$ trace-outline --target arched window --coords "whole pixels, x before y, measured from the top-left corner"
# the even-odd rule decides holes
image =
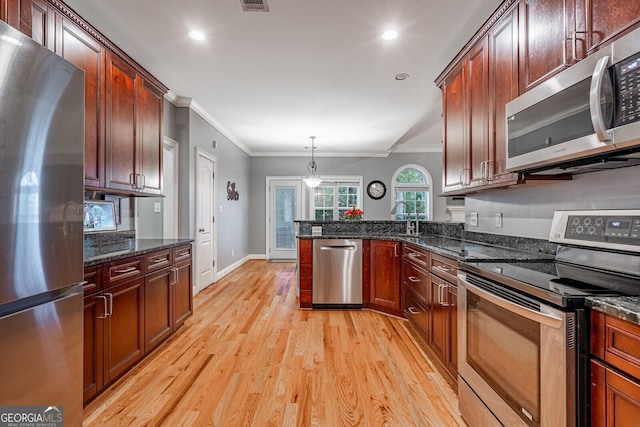
[[[428,171],[419,165],[414,164],[411,164],[400,167],[394,174],[392,180],[392,193],[394,197],[392,201],[392,207],[396,207],[395,214],[392,214],[392,219],[399,220],[416,219],[416,212],[417,210],[419,220],[431,220],[433,213],[433,209],[432,205],[433,195],[430,189],[432,178]],[[409,212],[407,212],[407,204],[409,208]]]

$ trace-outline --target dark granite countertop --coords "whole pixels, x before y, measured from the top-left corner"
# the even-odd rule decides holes
[[[374,239],[398,241],[408,243],[426,250],[461,261],[480,260],[511,261],[522,261],[542,259],[554,259],[554,255],[485,244],[471,241],[435,235],[408,236],[400,234],[382,233],[332,233],[325,235],[298,235],[299,239]]]
[[[106,243],[101,245],[89,246],[84,246],[84,266],[88,267],[106,263],[130,257],[141,255],[163,249],[173,247],[181,246],[193,242],[193,239],[136,239],[132,240]]]
[[[618,296],[614,297],[586,297],[586,304],[593,309],[636,324],[640,326],[640,297],[636,296]]]

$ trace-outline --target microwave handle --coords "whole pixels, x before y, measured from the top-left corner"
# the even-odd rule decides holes
[[[590,90],[590,106],[591,118],[594,129],[599,140],[604,142],[612,139],[610,133],[607,129],[602,116],[602,111],[600,103],[601,93],[604,79],[608,78],[607,69],[609,62],[609,56],[606,56],[597,61],[592,78]]]

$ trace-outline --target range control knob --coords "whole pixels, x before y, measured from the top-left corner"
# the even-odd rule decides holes
[[[598,218],[595,220],[595,224],[597,227],[601,227],[604,223],[604,219],[602,218]]]
[[[591,235],[595,235],[596,233],[596,227],[592,226],[588,228],[588,234]]]
[[[580,218],[576,217],[574,217],[572,222],[574,226],[576,226],[580,224]]]
[[[591,225],[591,220],[592,222],[591,218],[588,217],[584,219],[583,224],[584,226],[588,226]]]
[[[584,227],[580,225],[576,227],[576,233],[578,234],[582,234],[584,231]]]

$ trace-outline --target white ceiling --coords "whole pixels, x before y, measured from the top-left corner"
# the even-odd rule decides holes
[[[240,0],[64,0],[68,5],[166,85],[182,102],[186,99],[224,134],[251,155],[308,155],[309,136],[316,135],[317,156],[383,156],[391,152],[437,151],[441,149],[441,94],[433,81],[501,2],[497,0],[268,0],[269,12],[243,12]],[[393,26],[400,34],[394,41],[383,41],[379,34]],[[187,37],[190,29],[198,29],[206,34],[205,42],[196,42]],[[394,79],[397,73],[407,73],[411,76],[402,82]]]

